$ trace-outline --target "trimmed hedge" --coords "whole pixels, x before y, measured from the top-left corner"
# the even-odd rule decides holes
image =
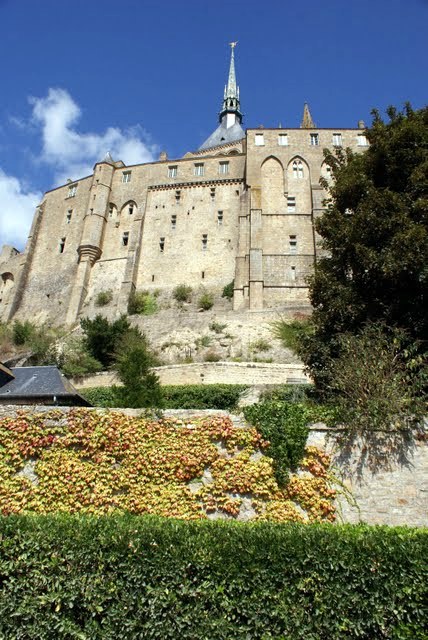
[[[177,520],[126,516],[97,518],[68,516],[11,517],[0,519],[0,638],[48,640],[52,639],[109,640],[120,638],[152,640],[304,640],[421,640],[427,638],[427,530],[358,526],[239,524],[227,522],[185,522]]]
[[[208,385],[196,385],[162,386],[163,409],[204,409],[233,410],[237,405],[240,395],[247,388],[245,385],[213,384]],[[81,393],[92,405],[107,408],[120,406],[114,387],[95,387],[82,390]]]

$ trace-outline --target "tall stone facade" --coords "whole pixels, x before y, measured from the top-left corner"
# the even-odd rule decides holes
[[[109,309],[118,315],[126,311],[129,298],[135,291],[152,290],[168,291],[182,283],[220,293],[224,286],[234,280],[234,310],[256,310],[309,304],[306,277],[310,274],[318,253],[318,243],[313,222],[322,211],[325,193],[319,183],[321,175],[329,180],[329,167],[324,164],[323,148],[341,147],[362,150],[367,146],[363,122],[357,129],[327,129],[315,127],[306,104],[301,128],[243,129],[232,47],[230,70],[218,127],[197,151],[187,153],[182,159],[170,160],[162,153],[158,162],[127,166],[108,155],[95,165],[93,174],[47,192],[36,211],[25,251],[21,253],[10,247],[4,247],[0,255],[0,320],[27,319],[74,325],[85,306],[93,304],[99,292],[110,290],[114,296]]]

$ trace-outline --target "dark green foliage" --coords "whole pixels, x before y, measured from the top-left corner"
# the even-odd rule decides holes
[[[161,387],[162,399],[162,406],[166,409],[206,409],[231,410],[235,409],[241,394],[247,388],[243,385],[212,384],[214,385],[197,385],[165,386]],[[94,406],[105,407],[119,407],[121,400],[118,395],[119,387],[95,387],[97,388],[86,389],[81,392]]]
[[[335,179],[328,190],[330,196],[325,214],[318,220],[317,227],[328,255],[319,259],[310,286],[310,295],[314,310],[312,318],[314,333],[306,339],[300,354],[310,369],[315,382],[320,389],[327,393],[333,376],[332,361],[340,356],[341,346],[339,337],[344,332],[357,334],[367,322],[381,322],[388,326],[403,329],[407,332],[410,342],[417,341],[421,346],[428,337],[427,291],[428,269],[428,107],[414,112],[408,105],[402,114],[391,108],[387,111],[391,121],[384,123],[376,111],[372,128],[366,132],[371,145],[364,154],[354,154],[348,150],[325,154]]]
[[[173,296],[177,302],[183,303],[184,302],[191,302],[192,292],[192,287],[184,284],[182,284],[175,287],[173,291]]]
[[[173,409],[208,409],[231,410],[235,409],[240,397],[241,393],[246,389],[246,385],[211,384],[209,385],[196,385],[166,386],[162,387],[162,391],[164,403],[164,408]]]
[[[212,293],[205,291],[207,292],[203,292],[198,301],[198,306],[204,310],[208,310],[212,308],[214,304],[214,297]]]
[[[22,322],[18,320],[15,320],[12,327],[12,337],[14,345],[20,346],[28,343],[33,336],[35,331],[35,326],[31,322],[27,320]]]
[[[300,351],[302,341],[313,333],[313,326],[309,318],[288,321],[285,319],[281,318],[271,323],[271,329],[274,336],[281,342],[284,347],[288,348],[297,353],[301,352]]]
[[[309,384],[288,384],[284,385],[280,385],[266,390],[261,393],[260,398],[260,402],[278,402],[276,401],[291,403],[305,403],[310,398],[313,393],[313,386]]]
[[[146,336],[134,327],[125,334],[117,346],[115,357],[115,367],[119,378],[124,386],[115,388],[115,395],[119,402],[117,406],[133,408],[148,407],[162,407],[162,401],[161,389],[158,376],[149,369],[157,363],[155,356],[151,351]]]
[[[153,640],[320,640],[425,640],[427,636],[427,530],[360,526],[244,524],[225,522],[187,522],[169,519],[122,516],[97,518],[80,516],[18,517],[0,518],[0,637],[9,640],[27,639],[48,640],[112,640],[118,638]]]
[[[117,321],[109,322],[103,315],[98,314],[93,320],[84,317],[81,321],[81,326],[85,335],[84,343],[89,353],[105,367],[110,366],[114,359],[115,352],[124,334],[130,330],[130,323],[124,314]]]
[[[147,315],[151,315],[157,312],[158,306],[157,300],[155,294],[148,291],[143,291],[139,292],[135,292],[131,297],[129,301],[128,308],[128,312],[131,314]]]
[[[278,402],[264,402],[249,406],[244,408],[244,417],[257,428],[264,438],[271,443],[266,454],[273,458],[275,476],[279,485],[283,486],[287,483],[289,471],[295,469],[303,456],[309,431],[308,425],[310,421],[314,419],[314,412],[308,407],[304,405],[276,401]]]
[[[234,299],[233,298],[234,292],[234,280],[232,280],[229,284],[225,285],[223,289],[222,296],[230,300]]]
[[[106,290],[104,291],[100,291],[97,295],[95,301],[95,305],[98,306],[105,306],[109,304],[112,301],[113,297],[113,292],[110,290]]]

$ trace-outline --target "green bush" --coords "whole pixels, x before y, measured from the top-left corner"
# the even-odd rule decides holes
[[[282,385],[269,389],[263,391],[260,396],[260,401],[265,402],[272,402],[305,403],[310,398],[313,391],[313,386],[309,384],[285,384],[287,385]]]
[[[34,324],[27,320],[23,321],[15,320],[12,327],[12,335],[13,343],[18,346],[28,344],[36,331],[36,328]]]
[[[234,280],[233,280],[223,288],[222,297],[224,297],[230,300],[234,299],[233,298],[234,292]]]
[[[298,320],[297,319],[289,321],[283,318],[279,318],[279,319],[271,323],[271,330],[275,338],[281,341],[283,347],[288,348],[300,355],[302,344],[306,337],[311,335],[313,332],[313,327],[309,318]]]
[[[198,301],[198,306],[204,310],[208,310],[212,308],[214,304],[214,297],[212,293],[208,292],[203,292]]]
[[[181,303],[186,302],[191,302],[192,292],[192,287],[184,284],[182,284],[175,287],[173,291],[173,296],[176,301]]]
[[[264,338],[260,338],[249,344],[249,350],[255,353],[260,352],[265,352],[270,350],[271,346],[269,342]]]
[[[98,517],[82,516],[10,516],[0,519],[0,637],[7,639],[67,640],[72,639],[109,640],[116,638],[159,640],[276,640],[288,638],[295,640],[425,640],[427,636],[426,584],[427,530],[360,526],[247,524],[226,522],[188,522],[172,519],[131,516]]]
[[[227,324],[220,323],[216,321],[212,321],[209,325],[209,329],[215,333],[220,334],[227,328]]]
[[[126,316],[122,315],[117,321],[109,322],[103,315],[99,314],[92,320],[88,318],[83,318],[80,323],[84,334],[84,344],[89,353],[105,367],[110,366],[114,360],[114,355],[118,345],[125,334],[130,330],[131,326]]]
[[[247,387],[243,385],[213,384],[207,385],[192,385],[170,386],[163,386],[162,389],[164,408],[171,409],[207,409],[230,410],[235,409],[241,394]]]
[[[308,425],[313,418],[313,413],[310,408],[304,405],[284,402],[265,402],[253,405],[244,408],[244,417],[257,428],[264,438],[271,443],[266,453],[273,458],[275,475],[279,486],[287,485],[289,470],[295,470],[303,456],[309,431]]]
[[[204,409],[231,410],[235,409],[241,394],[247,387],[243,385],[212,384],[214,385],[199,385],[161,386],[162,400],[163,409]],[[81,393],[92,405],[106,408],[120,406],[121,399],[118,393],[118,387],[96,387],[82,390]]]
[[[104,291],[100,291],[97,295],[95,301],[95,305],[99,307],[108,305],[112,300],[113,298],[113,292],[110,290],[106,290]]]
[[[131,314],[147,315],[151,315],[157,312],[158,310],[157,296],[155,294],[148,291],[143,291],[139,292],[135,292],[131,297],[129,301],[128,308],[128,312]]]

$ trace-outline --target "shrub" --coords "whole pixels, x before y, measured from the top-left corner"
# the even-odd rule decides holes
[[[288,480],[290,470],[294,470],[303,456],[309,431],[308,424],[311,420],[312,414],[309,408],[303,405],[280,402],[265,402],[249,406],[244,408],[244,417],[259,430],[262,436],[271,443],[266,453],[273,458],[275,475],[279,486],[285,486]]]
[[[128,312],[131,314],[147,315],[151,315],[157,312],[158,308],[157,297],[155,294],[148,291],[143,291],[139,292],[135,292],[131,297],[129,301],[128,308]]]
[[[107,305],[112,301],[113,297],[113,292],[110,290],[106,290],[104,291],[100,291],[97,295],[95,301],[95,305],[99,307],[105,306]]]
[[[173,296],[176,301],[181,303],[186,302],[191,302],[192,294],[192,287],[184,284],[182,284],[175,287],[173,291]]]
[[[224,297],[228,299],[228,300],[232,300],[233,299],[234,291],[234,280],[233,280],[223,288],[222,297]]]
[[[212,321],[209,325],[209,329],[215,333],[220,334],[227,328],[227,324],[220,323],[216,321]]]
[[[202,335],[204,336],[201,336],[195,340],[195,344],[197,349],[201,347],[207,347],[211,344],[212,340],[211,336],[207,335]]]
[[[300,403],[305,403],[311,396],[311,392],[313,392],[313,386],[309,384],[287,384],[285,385],[281,385],[274,388],[264,390],[260,395],[260,401],[265,402],[275,402]]]
[[[313,332],[313,327],[310,319],[295,320],[289,321],[283,318],[281,318],[271,323],[271,330],[275,338],[281,341],[283,347],[290,349],[299,355],[302,349],[302,344],[306,337],[310,336]]]
[[[192,385],[166,386],[162,387],[162,392],[164,404],[164,408],[171,409],[207,409],[226,410],[231,411],[235,409],[242,393],[247,387],[244,385],[208,384],[210,385]]]
[[[103,316],[99,314],[93,320],[84,317],[81,321],[81,327],[85,335],[84,340],[84,344],[89,353],[105,367],[110,366],[114,359],[114,355],[118,345],[124,334],[130,330],[131,326],[125,315],[123,315],[116,321],[110,322]]]
[[[0,596],[0,636],[5,639],[32,638],[39,640],[74,638],[105,640],[117,637],[172,640],[178,637],[182,640],[272,640],[280,638],[334,640],[426,640],[426,583],[427,531],[415,529],[355,526],[260,524],[253,526],[229,522],[187,522],[175,519],[121,515],[94,518],[90,516],[12,516],[0,519],[0,555],[2,559],[2,576]]]
[[[208,310],[212,308],[214,304],[214,297],[212,293],[208,292],[203,292],[198,301],[198,306],[204,310],[204,311]]]
[[[36,328],[34,324],[27,320],[23,321],[15,320],[12,327],[12,336],[14,344],[18,346],[24,345],[29,343],[35,332]]]
[[[269,350],[270,350],[271,346],[269,342],[265,339],[261,338],[249,344],[249,350],[256,353],[259,352],[265,352]]]
[[[117,387],[93,387],[80,390],[79,389],[79,393],[90,402],[93,406],[97,407],[108,408],[118,407],[119,399],[116,393]]]
[[[204,361],[207,362],[217,362],[221,360],[221,356],[216,351],[212,350],[209,350],[204,356]]]

